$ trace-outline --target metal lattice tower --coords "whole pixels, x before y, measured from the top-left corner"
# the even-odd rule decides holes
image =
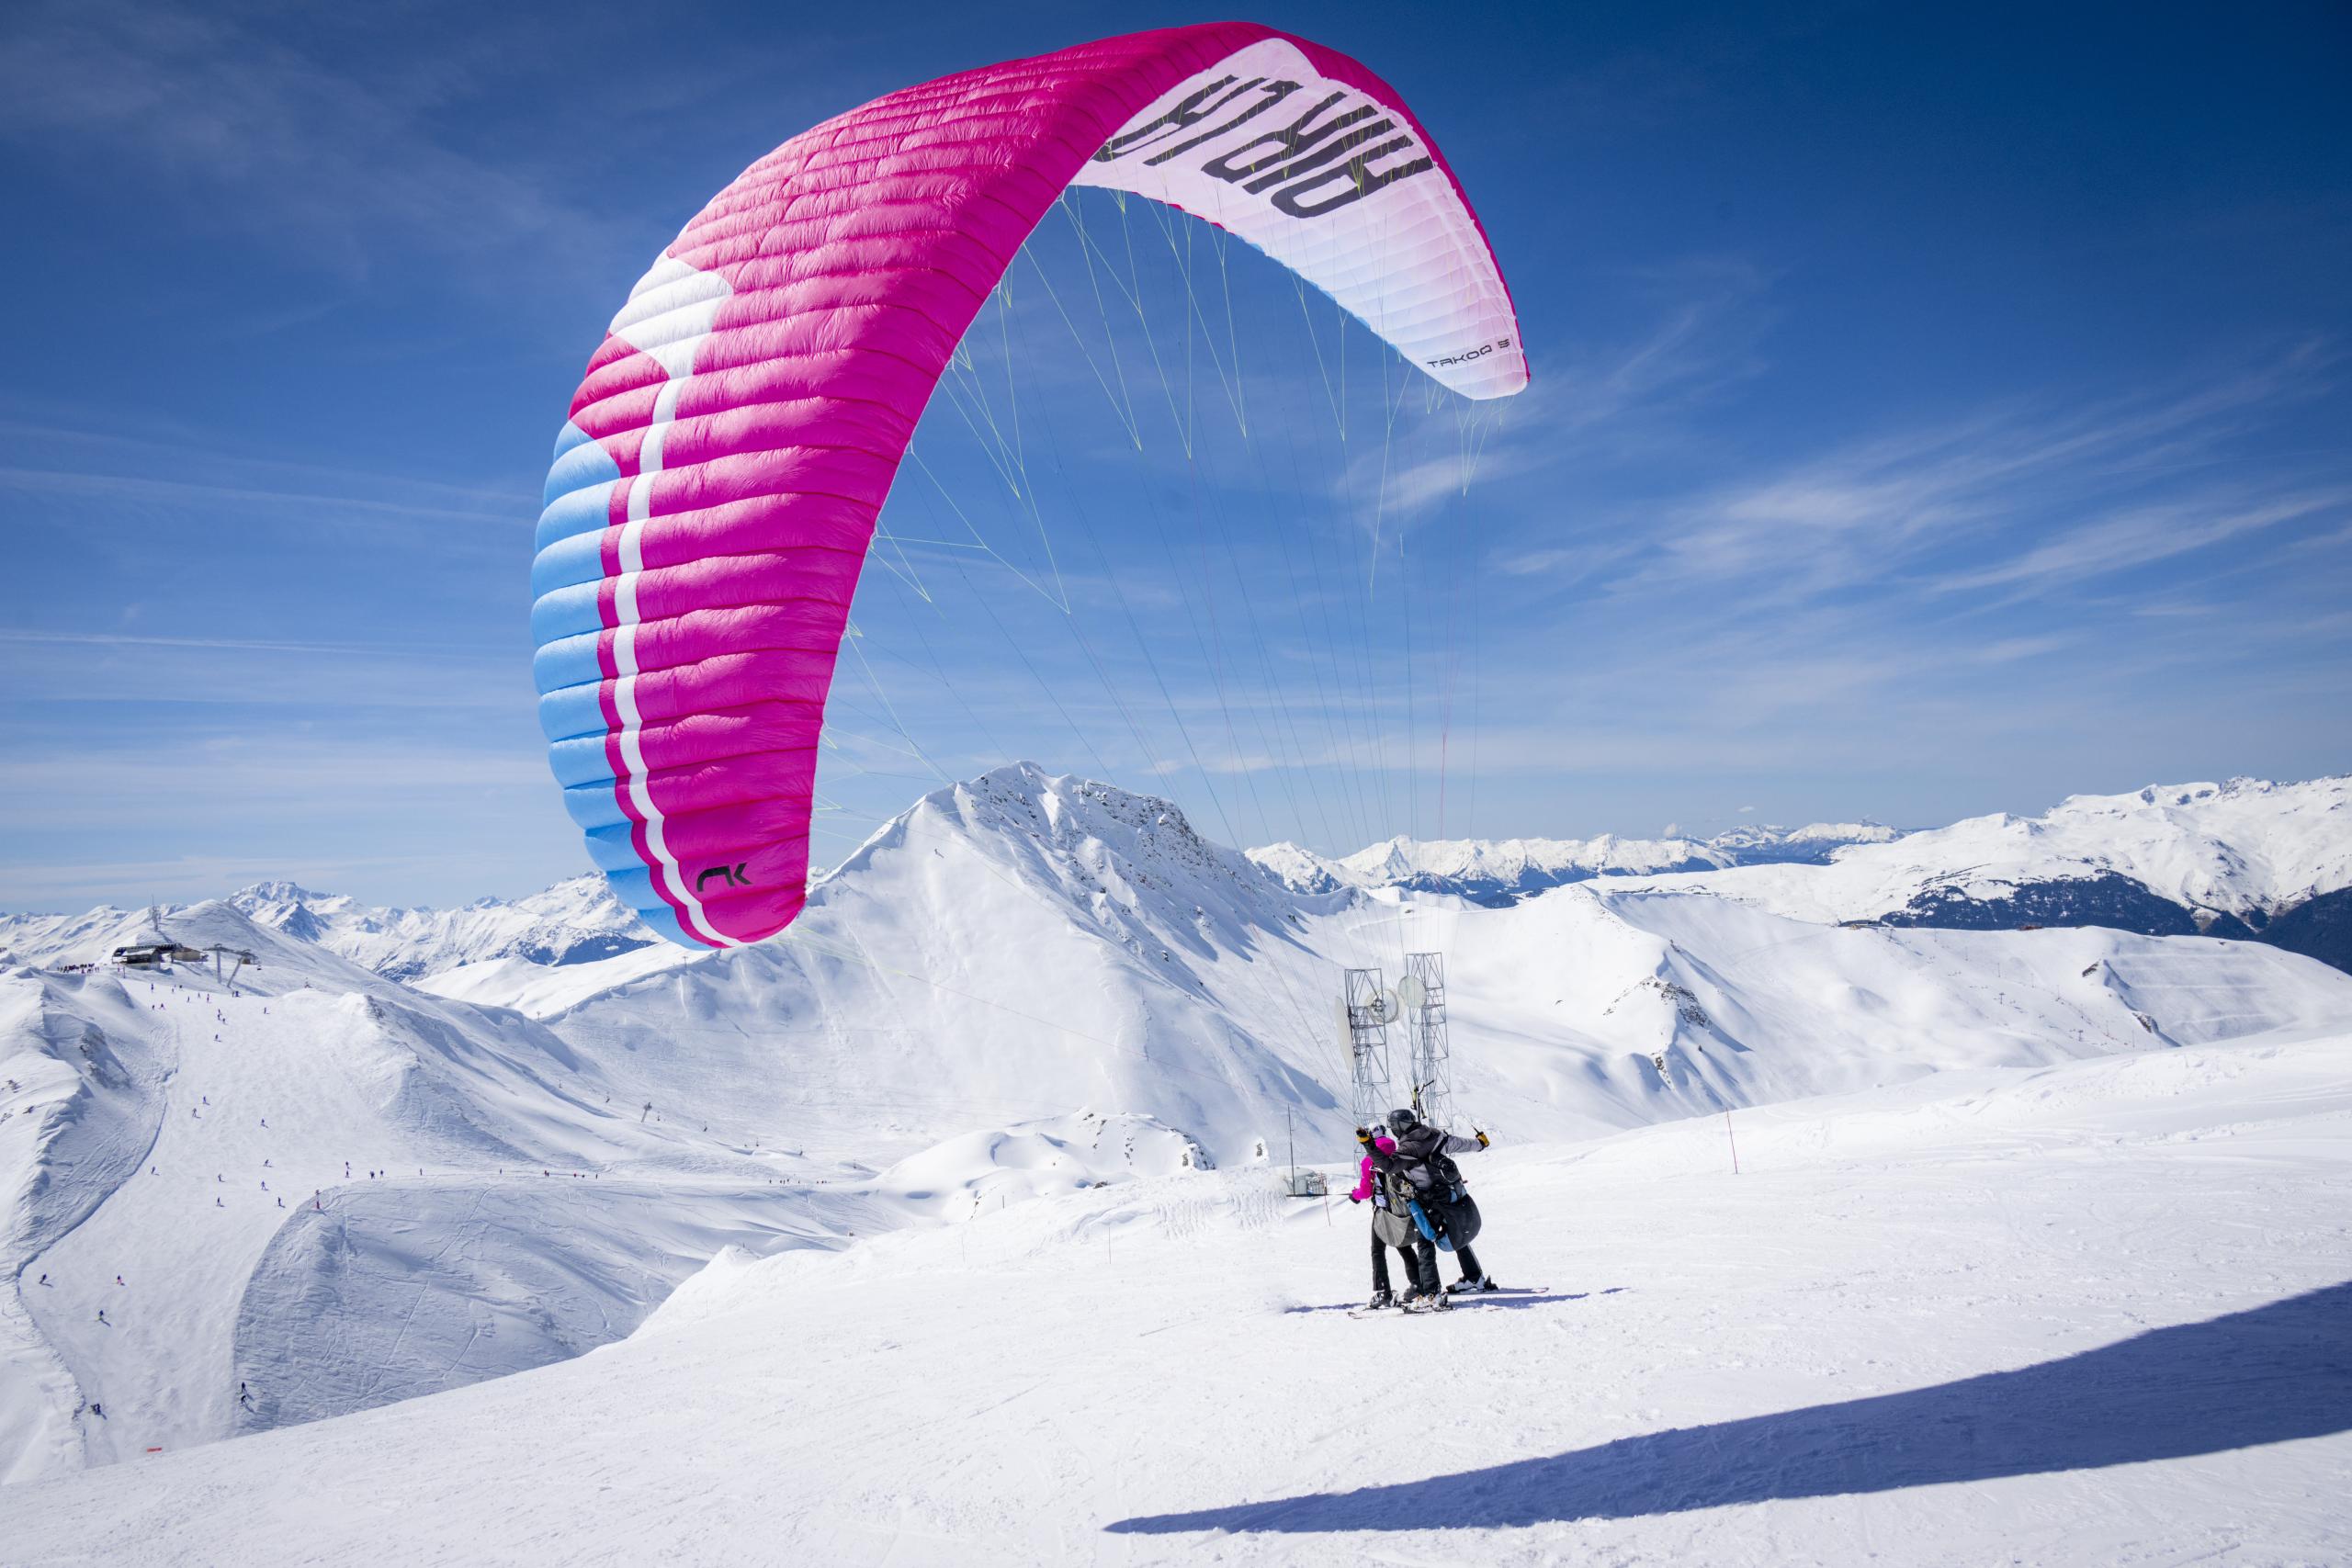
[[[1396,1103],[1392,1083],[1387,1030],[1395,1010],[1394,998],[1382,988],[1379,968],[1345,969],[1341,1013],[1351,1052],[1351,1107],[1358,1126],[1375,1127]]]
[[[1398,998],[1408,1032],[1414,1105],[1423,1121],[1442,1130],[1451,1130],[1453,1122],[1452,1068],[1442,953],[1434,952],[1410,953],[1405,957],[1406,973],[1398,987]]]

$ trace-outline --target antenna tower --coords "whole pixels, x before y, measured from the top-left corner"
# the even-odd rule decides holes
[[[1382,987],[1379,968],[1345,969],[1340,1012],[1351,1052],[1351,1106],[1358,1126],[1375,1127],[1396,1102],[1393,1088],[1387,1029],[1396,1011],[1396,998]]]
[[[1452,1130],[1453,1093],[1442,953],[1426,952],[1405,954],[1406,972],[1396,991],[1408,1032],[1414,1107],[1424,1121],[1442,1130]]]

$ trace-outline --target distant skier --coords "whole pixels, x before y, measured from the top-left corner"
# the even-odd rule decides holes
[[[107,1316],[105,1309],[101,1307],[96,1312],[96,1322],[103,1325],[111,1326]]]
[[[1455,1290],[1487,1292],[1497,1288],[1482,1269],[1468,1245],[1476,1231],[1476,1209],[1469,1203],[1466,1187],[1451,1156],[1483,1151],[1491,1142],[1482,1131],[1470,1139],[1449,1134],[1422,1122],[1416,1111],[1402,1107],[1391,1112],[1386,1124],[1395,1143],[1394,1153],[1380,1150],[1368,1129],[1356,1130],[1369,1161],[1392,1179],[1391,1198],[1413,1215],[1417,1232],[1414,1243],[1418,1267],[1415,1286],[1405,1301],[1442,1308],[1448,1303],[1437,1278],[1437,1237],[1448,1235],[1464,1274]]]
[[[1386,1182],[1368,1154],[1362,1161],[1358,1184],[1348,1195],[1350,1202],[1372,1201],[1374,1208],[1371,1229],[1371,1258],[1374,1292],[1367,1309],[1383,1309],[1396,1304],[1385,1255],[1392,1247],[1399,1255],[1409,1289],[1417,1279],[1417,1266],[1412,1246],[1417,1234],[1409,1219],[1391,1203]],[[1374,1137],[1373,1147],[1393,1156],[1396,1146],[1394,1140],[1382,1134]]]

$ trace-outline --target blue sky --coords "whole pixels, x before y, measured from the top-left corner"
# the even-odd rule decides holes
[[[1234,360],[1152,382],[1121,406],[1049,342],[1087,275],[1069,231],[1039,231],[1036,272],[981,319],[1021,350],[1005,395],[1057,443],[1032,479],[1041,533],[935,403],[885,522],[906,544],[862,589],[819,855],[830,859],[926,786],[1020,755],[1173,795],[1213,837],[1348,850],[1389,832],[1577,835],[1860,817],[1918,825],[2154,782],[2352,768],[2351,115],[2342,90],[2352,32],[2341,7],[1984,8],[1266,6],[1254,16],[1356,55],[1395,83],[1441,141],[1481,211],[1519,301],[1535,385],[1472,427],[1384,374],[1359,328],[1344,391],[1311,356],[1341,340],[1263,259],[1126,214],[1163,314],[1099,326],[1103,360],[1179,342],[1185,286],[1216,276]],[[528,679],[526,570],[548,444],[611,309],[681,222],[753,157],[820,117],[946,70],[1219,12],[1072,6],[826,7],[155,6],[15,5],[0,23],[0,141],[12,346],[0,384],[0,517],[13,561],[0,605],[0,908],[200,897],[277,874],[392,903],[521,894],[587,864],[544,772]]]

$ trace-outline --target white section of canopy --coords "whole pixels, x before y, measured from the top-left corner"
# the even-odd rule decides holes
[[[1252,193],[1245,181],[1205,173],[1204,165],[1296,121],[1334,95],[1343,95],[1305,133],[1363,104],[1384,112],[1358,118],[1340,136],[1393,118],[1396,127],[1313,166],[1312,174],[1335,169],[1398,138],[1410,137],[1413,145],[1368,160],[1373,175],[1432,153],[1401,111],[1359,88],[1319,76],[1292,42],[1272,38],[1249,46],[1174,87],[1128,122],[1121,138],[1147,128],[1205,91],[1210,110],[1187,126],[1153,136],[1113,161],[1090,161],[1072,184],[1128,191],[1214,222],[1263,251],[1330,296],[1406,357],[1451,389],[1475,400],[1512,395],[1527,385],[1527,369],[1516,318],[1491,251],[1452,179],[1442,166],[1389,184],[1329,212],[1295,217],[1274,205],[1280,184]],[[1220,134],[1207,135],[1263,98],[1240,94],[1251,79],[1298,84],[1295,90]],[[1338,188],[1326,182],[1307,199],[1320,203]],[[1149,160],[1182,146],[1185,149],[1155,166]]]

